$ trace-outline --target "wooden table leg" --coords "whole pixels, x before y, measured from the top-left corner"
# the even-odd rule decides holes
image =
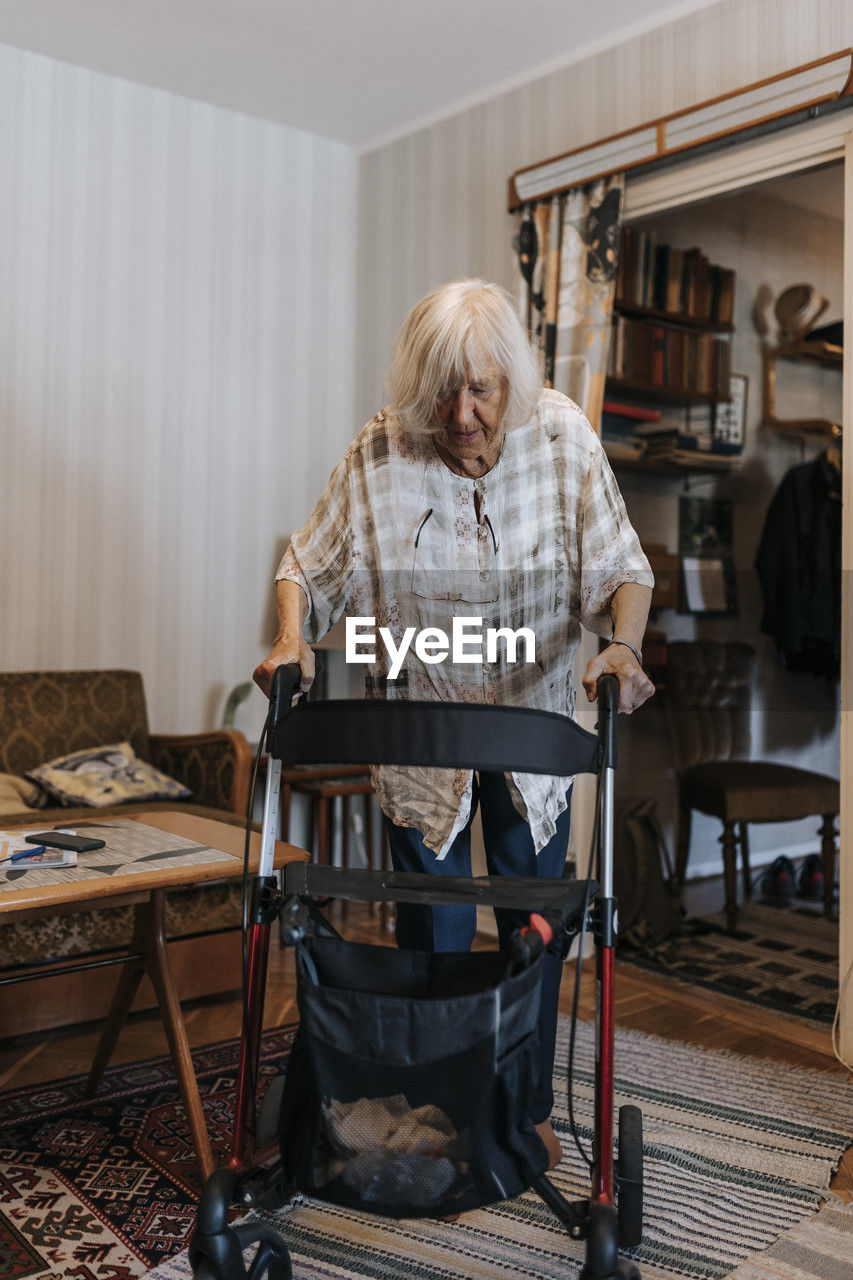
[[[146,968],[156,993],[161,1017],[166,1032],[191,1135],[204,1181],[214,1172],[215,1165],[179,1001],[169,965],[165,932],[165,890],[153,890],[151,896],[151,901],[136,910],[149,916],[149,925],[145,937]]]
[[[84,1092],[86,1097],[92,1097],[100,1082],[145,972],[145,966],[142,960],[129,960],[122,968],[110,1008],[90,1070]],[[143,952],[145,944],[141,937],[141,922],[138,907],[135,914],[134,934],[130,949],[132,953]]]
[[[175,1070],[193,1144],[204,1181],[215,1170],[215,1165],[179,1001],[169,965],[165,932],[165,890],[152,890],[150,899],[136,906],[133,935],[129,952],[141,958],[129,959],[122,970],[86,1085],[86,1097],[93,1094],[105,1070],[144,973],[148,973],[155,991]]]

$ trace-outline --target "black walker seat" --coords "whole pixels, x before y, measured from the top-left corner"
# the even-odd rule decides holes
[[[277,1182],[264,1173],[265,1207],[284,1202],[295,1188],[320,1200],[396,1218],[453,1215],[536,1188],[573,1234],[589,1241],[584,1280],[639,1280],[635,1267],[618,1259],[616,1211],[607,1198],[569,1206],[544,1176],[548,1155],[530,1116],[538,1069],[538,1016],[545,946],[565,956],[571,937],[589,925],[588,907],[600,892],[597,883],[506,877],[457,878],[290,863],[285,870],[283,906],[264,867],[265,849],[272,849],[277,813],[277,782],[281,767],[297,764],[399,764],[574,776],[607,766],[606,742],[559,715],[527,709],[460,704],[331,701],[290,705],[300,676],[296,667],[274,682],[267,741],[270,758],[260,865],[253,896],[252,929],[264,929],[281,909],[283,938],[295,947],[300,1024],[282,1083],[274,1093],[281,1164]],[[508,950],[470,953],[424,953],[347,942],[341,939],[313,905],[317,897],[420,903],[476,903],[537,913]],[[251,1176],[234,1160],[207,1183],[189,1255],[197,1280],[290,1279],[291,1266],[286,1244],[270,1243],[268,1227],[258,1232],[258,1252],[249,1269],[237,1259],[246,1229],[227,1226],[228,1202],[257,1203]],[[265,952],[260,991],[248,994],[247,1007],[262,999]],[[256,1007],[247,1023],[259,1034],[260,1014]]]

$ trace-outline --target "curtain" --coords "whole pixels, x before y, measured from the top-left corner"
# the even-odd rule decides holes
[[[524,208],[518,217],[515,244],[519,283],[519,313],[540,356],[544,384],[568,395],[579,404],[596,430],[600,427],[618,260],[624,180],[619,174]]]

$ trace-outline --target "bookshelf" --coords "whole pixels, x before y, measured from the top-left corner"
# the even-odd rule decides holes
[[[604,448],[612,467],[621,469],[653,475],[686,479],[692,475],[705,477],[728,474],[739,469],[742,463],[741,456],[720,455],[702,451],[676,450],[659,457],[629,456],[605,439]]]
[[[664,322],[675,322],[680,326],[718,332],[729,333],[735,332],[732,322],[723,322],[683,313],[675,313],[648,306],[627,302],[617,297],[614,301],[614,311],[624,315],[642,319],[658,320]]]
[[[689,389],[678,389],[639,380],[609,377],[606,384],[609,397],[616,394],[671,405],[685,405],[695,403],[711,405],[728,401],[729,396]]]
[[[657,241],[653,234],[636,225],[622,228],[602,426],[604,445],[614,465],[663,474],[727,472],[737,466],[738,456],[714,452],[714,406],[730,401],[731,357],[736,272],[711,262],[699,248],[684,250]]]

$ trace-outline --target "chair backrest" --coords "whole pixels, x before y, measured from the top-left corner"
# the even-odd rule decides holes
[[[599,770],[602,756],[598,738],[562,715],[517,707],[428,702],[334,700],[325,702],[304,701],[280,716],[271,733],[270,754],[285,764],[393,764],[539,773],[567,776]]]
[[[672,642],[667,645],[667,656],[664,703],[676,771],[702,763],[733,759],[749,759],[751,747],[750,717],[752,687],[755,665],[755,651],[746,643],[701,640],[690,642]]]

